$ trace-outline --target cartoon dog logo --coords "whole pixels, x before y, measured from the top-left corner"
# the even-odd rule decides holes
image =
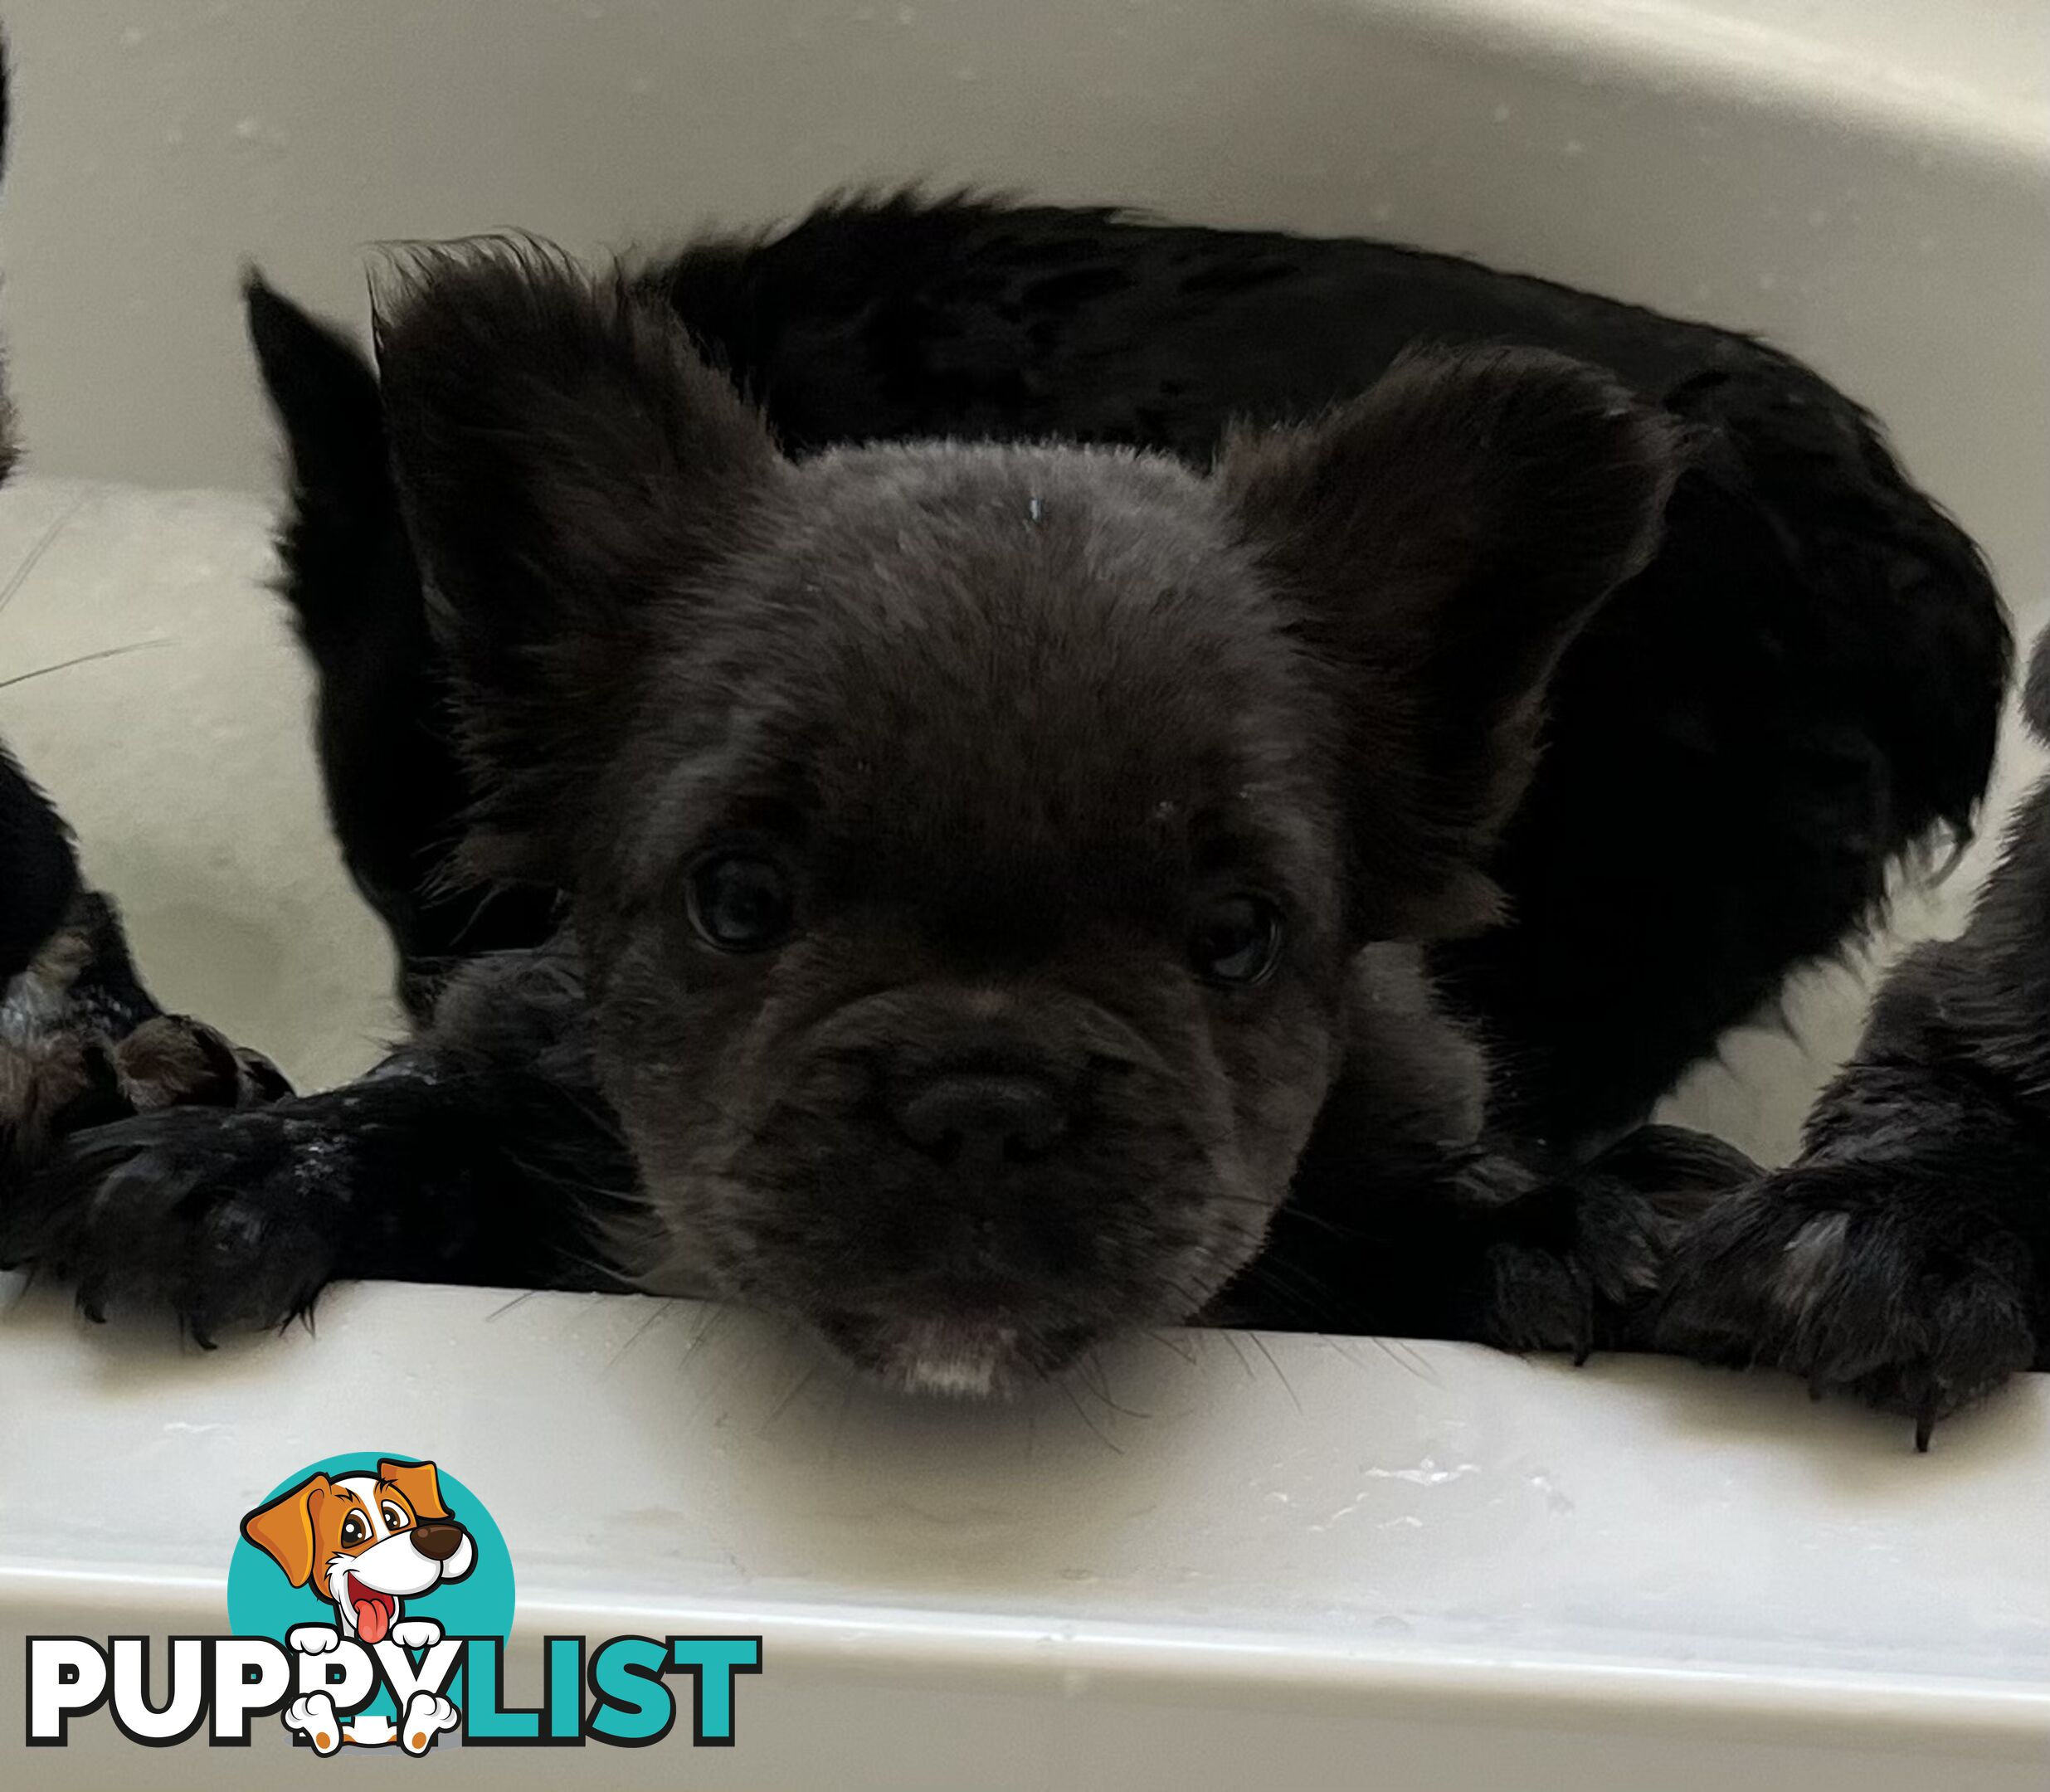
[[[241,1534],[274,1561],[295,1587],[309,1588],[336,1609],[337,1624],[295,1625],[285,1639],[290,1648],[306,1655],[324,1654],[346,1639],[372,1648],[387,1640],[407,1650],[431,1648],[442,1639],[442,1628],[434,1619],[405,1616],[407,1604],[470,1573],[477,1557],[472,1537],[443,1504],[435,1464],[381,1459],[373,1470],[333,1476],[319,1472],[243,1517]],[[410,1753],[422,1754],[439,1733],[455,1726],[460,1715],[448,1699],[422,1692],[410,1699],[398,1724],[369,1713],[344,1725],[327,1694],[314,1692],[297,1700],[284,1713],[286,1726],[305,1736],[320,1754],[330,1754],[343,1742],[365,1746],[399,1741]]]

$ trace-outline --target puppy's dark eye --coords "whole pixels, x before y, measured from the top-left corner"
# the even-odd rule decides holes
[[[723,952],[746,952],[763,950],[778,942],[790,929],[794,905],[789,881],[781,867],[768,859],[729,852],[707,858],[693,868],[689,875],[686,896],[689,919],[698,933],[708,944]]]
[[[1271,973],[1280,957],[1283,937],[1283,917],[1274,903],[1258,895],[1239,894],[1213,898],[1198,915],[1190,950],[1191,965],[1204,979],[1221,985],[1244,986],[1259,983]]]
[[[381,1506],[381,1515],[389,1531],[395,1532],[407,1528],[410,1522],[407,1514],[392,1502],[387,1501]]]
[[[360,1513],[352,1512],[345,1517],[340,1530],[340,1541],[345,1545],[354,1545],[366,1541],[369,1534],[368,1526]]]

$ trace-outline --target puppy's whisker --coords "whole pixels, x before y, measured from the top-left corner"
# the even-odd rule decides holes
[[[1303,1410],[1300,1399],[1278,1360],[1259,1332],[1254,1332],[1248,1334],[1251,1342],[1264,1357],[1283,1385],[1296,1410],[1300,1414]]]
[[[1061,1378],[1054,1383],[1084,1426],[1112,1453],[1122,1456],[1125,1452],[1089,1415],[1068,1381]]]
[[[0,679],[0,691],[71,668],[124,656],[149,649],[172,645],[168,640],[156,638],[85,653]]]
[[[1198,1358],[1196,1348],[1193,1344],[1185,1345],[1157,1328],[1148,1328],[1145,1334],[1150,1340],[1171,1353],[1192,1367],[1196,1364]]]
[[[815,1361],[804,1370],[791,1386],[776,1403],[757,1429],[757,1435],[765,1435],[803,1392],[816,1380],[824,1366],[822,1362]]]
[[[657,1322],[667,1316],[675,1304],[673,1298],[664,1298],[655,1307],[633,1331],[606,1361],[604,1372],[608,1372],[619,1363]]]
[[[1151,1414],[1128,1407],[1114,1400],[1110,1393],[1106,1368],[1103,1362],[1100,1348],[1093,1348],[1088,1354],[1085,1363],[1093,1375],[1084,1378],[1088,1390],[1108,1409],[1123,1416],[1141,1420],[1152,1417]]]

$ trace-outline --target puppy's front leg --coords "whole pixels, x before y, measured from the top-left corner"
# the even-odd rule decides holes
[[[1934,1423],[1989,1393],[2015,1371],[2050,1366],[2050,1210],[2043,1131],[1988,1076],[1937,1061],[1858,1060],[1824,1098],[1800,1160],[1721,1200],[1682,1242],[1658,1333],[1663,1347],[1714,1362],[1772,1364],[1807,1378],[1817,1394],[1839,1389],[1916,1420],[1917,1447],[1926,1449]]]
[[[1558,1350],[1583,1358],[1597,1348],[1648,1348],[1665,1265],[1687,1225],[1719,1195],[1756,1176],[1755,1166],[1721,1142],[1674,1127],[1643,1127],[1586,1164],[1564,1170],[1541,1168],[1507,1150],[1483,1145],[1454,1152],[1375,1152],[1354,1160],[1342,1177],[1328,1158],[1312,1161],[1275,1225],[1268,1250],[1244,1279],[1232,1321],[1283,1328],[1465,1340],[1520,1352]]]
[[[75,1283],[81,1307],[96,1319],[114,1304],[167,1306],[202,1344],[231,1327],[278,1326],[309,1311],[322,1289],[334,1279],[383,1278],[531,1288],[611,1288],[621,1284],[592,1259],[592,1210],[628,1201],[632,1181],[627,1157],[596,1093],[527,1066],[481,1064],[429,1048],[402,1054],[358,1083],[248,1111],[174,1108],[77,1133],[0,1210],[0,1261]]]

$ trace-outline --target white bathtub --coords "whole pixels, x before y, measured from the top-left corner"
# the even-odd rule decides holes
[[[319,1332],[199,1356],[157,1337],[90,1332],[41,1295],[0,1312],[0,1702],[19,1697],[26,1635],[213,1630],[236,1519],[277,1480],[343,1448],[432,1455],[489,1502],[519,1569],[522,1646],[549,1632],[759,1632],[765,1672],[742,1687],[733,1750],[446,1751],[416,1771],[471,1782],[796,1786],[1507,1789],[2041,1788],[2050,1762],[2050,1384],[2033,1377],[1914,1457],[1905,1426],[1807,1400],[1788,1385],[1646,1362],[1527,1364],[1458,1347],[1178,1335],[1132,1342],[1092,1385],[1009,1412],[900,1402],[853,1389],[756,1320],[644,1303],[370,1287],[335,1297]],[[353,312],[360,240],[523,222],[585,247],[691,221],[782,212],[856,175],[981,178],[1222,222],[1388,233],[1772,334],[1877,409],[1911,468],[1982,540],[2025,629],[2050,597],[2050,36],[2039,7],[1743,0],[1439,4],[727,0],[685,6],[104,4],[9,0],[17,130],[3,214],[6,322],[36,474],[0,498],[1,678],[105,645],[158,645],[0,691],[0,729],[77,824],[94,877],[123,897],[153,982],[317,1083],[362,1065],[392,1025],[383,946],[325,841],[303,719],[306,684],[263,591],[265,500],[139,485],[256,486],[267,452],[227,295],[246,252],[307,297]],[[1794,1040],[1744,1035],[1677,1098],[1675,1112],[1775,1155],[1855,1027],[1863,979],[1846,971],[1804,987]],[[253,1750],[142,1751],[90,1718],[66,1751],[27,1751],[19,1708],[0,1713],[0,1785],[271,1785],[300,1770],[270,1724]],[[1984,850],[1940,893],[1903,905],[1902,933],[1954,926]],[[2018,749],[2004,762],[2000,804],[2040,765]]]

